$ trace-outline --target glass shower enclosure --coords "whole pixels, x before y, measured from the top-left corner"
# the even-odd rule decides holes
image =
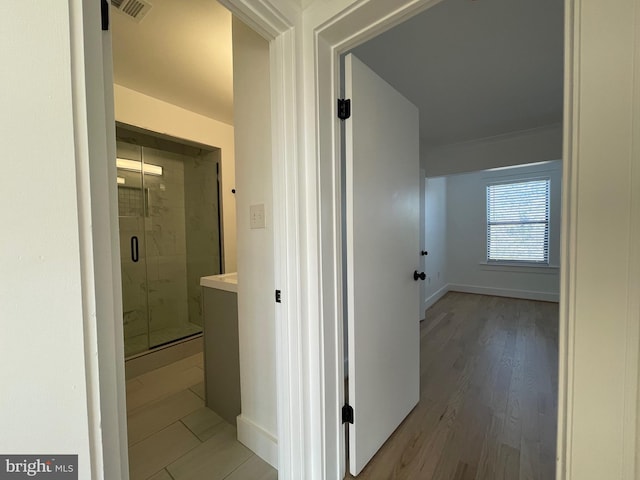
[[[125,357],[129,357],[200,334],[202,330],[202,305],[200,277],[222,273],[221,255],[219,175],[219,150],[184,144],[149,134],[117,127],[117,170]]]

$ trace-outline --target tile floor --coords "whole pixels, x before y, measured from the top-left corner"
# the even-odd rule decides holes
[[[236,429],[204,406],[203,356],[198,354],[130,379],[127,383],[129,454],[130,476],[132,480],[277,480],[277,471],[236,440]]]

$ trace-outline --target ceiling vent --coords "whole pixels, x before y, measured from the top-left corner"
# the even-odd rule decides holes
[[[142,0],[111,0],[111,5],[118,11],[124,14],[139,23],[149,11],[152,5]]]

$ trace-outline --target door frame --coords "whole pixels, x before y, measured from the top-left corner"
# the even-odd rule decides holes
[[[122,318],[122,310],[116,186],[114,180],[116,175],[115,156],[115,124],[111,30],[102,31],[100,27],[100,2],[70,0],[74,96],[77,111],[74,129],[78,144],[88,151],[89,164],[83,175],[79,205],[84,209],[86,230],[95,232],[93,238],[84,239],[94,256],[83,287],[96,292],[96,313],[86,317],[103,319],[88,325],[85,336],[89,345],[96,345],[95,354],[88,350],[85,356],[89,373],[87,379],[91,431],[92,477],[129,479],[124,363],[124,346],[122,322],[107,320]],[[286,8],[276,8],[267,0],[221,0],[223,4],[269,42],[272,123],[273,213],[275,282],[286,294],[285,301],[275,309],[276,341],[278,457],[279,479],[304,478],[301,469],[309,450],[303,451],[304,416],[298,413],[305,407],[300,395],[305,383],[300,339],[303,334],[300,330],[300,257],[297,147],[298,143],[296,43],[295,26],[301,11],[292,4]]]
[[[318,26],[315,32],[315,71],[317,147],[317,162],[320,218],[330,218],[329,226],[323,222],[320,258],[332,260],[322,262],[322,328],[325,334],[323,347],[324,359],[324,399],[327,405],[338,407],[344,404],[344,388],[343,337],[342,278],[340,268],[342,256],[341,237],[342,222],[340,190],[341,179],[340,160],[340,126],[337,117],[335,100],[340,96],[340,56],[349,50],[435,5],[443,0],[410,0],[405,1],[371,0],[360,2]],[[566,469],[570,439],[567,435],[567,419],[570,414],[567,393],[571,374],[569,358],[569,327],[575,320],[568,306],[573,290],[573,277],[569,269],[575,269],[575,264],[568,261],[575,248],[575,238],[568,235],[574,217],[567,215],[575,201],[575,156],[570,146],[577,133],[573,122],[575,98],[573,90],[577,68],[573,50],[576,33],[574,29],[574,0],[565,0],[565,117],[563,138],[564,150],[563,175],[563,207],[561,249],[561,261],[562,267],[560,315],[558,432],[556,478],[560,480],[571,478]],[[326,441],[325,463],[329,479],[343,479],[347,469],[345,454],[346,446],[344,431],[339,418],[339,408],[326,408],[324,431]],[[334,471],[332,463],[333,458],[338,458],[339,471]]]
[[[300,320],[301,314],[299,299],[301,295],[300,275],[299,204],[297,181],[299,173],[297,160],[298,126],[296,111],[297,99],[296,39],[295,27],[300,11],[293,4],[288,8],[277,8],[267,0],[218,0],[232,13],[269,42],[272,134],[273,229],[274,235],[274,283],[284,294],[285,301],[275,308],[277,426],[278,462],[279,478],[286,479],[303,478],[302,472],[304,457],[303,442],[299,441],[304,427],[304,419],[299,411],[304,407],[299,397],[304,384],[303,370],[297,367],[302,364]]]

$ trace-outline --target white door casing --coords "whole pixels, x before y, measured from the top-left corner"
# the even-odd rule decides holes
[[[412,274],[422,265],[419,253],[419,141],[417,108],[352,54],[345,58],[345,76],[346,96],[351,100],[352,116],[346,122],[345,134],[346,152],[347,301],[348,309],[349,401],[354,410],[354,424],[349,426],[350,473],[356,476],[419,401],[419,285]]]

